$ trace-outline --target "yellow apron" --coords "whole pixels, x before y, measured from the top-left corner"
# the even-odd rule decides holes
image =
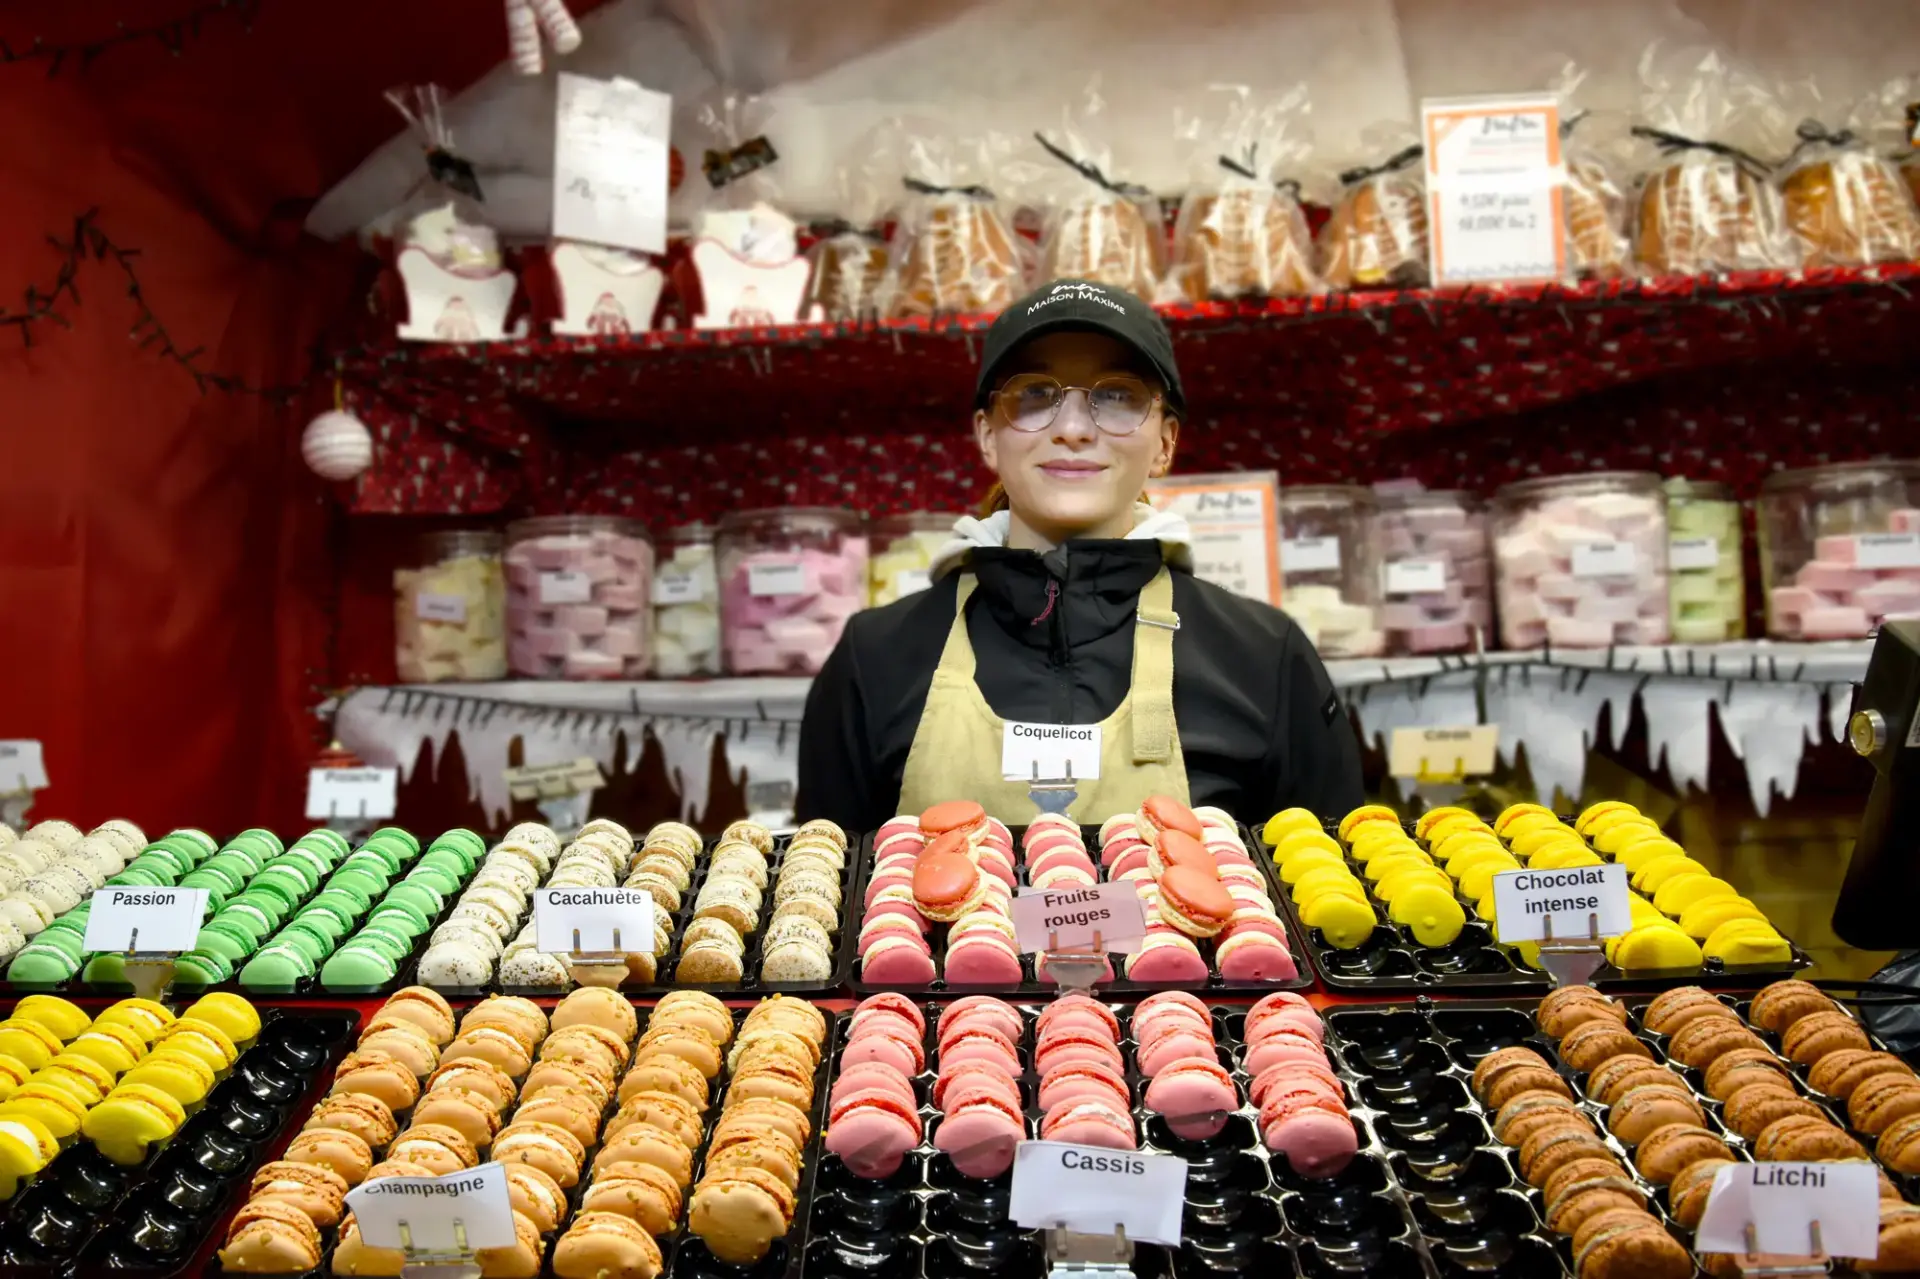
[[[1040,811],[1029,797],[1027,781],[1006,781],[1001,772],[1004,721],[994,714],[975,682],[975,659],[967,633],[966,606],[977,580],[969,573],[959,583],[954,620],[932,680],[903,775],[898,812],[914,815],[943,800],[972,799],[1009,826],[1024,826]],[[1189,786],[1172,706],[1173,638],[1178,628],[1170,572],[1164,565],[1141,592],[1136,616],[1131,687],[1117,708],[1102,721],[1100,778],[1082,782],[1067,814],[1082,824],[1098,824],[1114,814],[1134,811],[1146,797],[1158,794],[1189,802]]]

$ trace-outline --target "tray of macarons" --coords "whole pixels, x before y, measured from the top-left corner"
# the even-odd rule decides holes
[[[126,999],[91,1014],[55,996],[27,995],[0,1024],[0,1073],[28,1069],[0,1080],[0,1273],[37,1279],[114,1273],[153,1279],[188,1272],[223,1216],[243,1197],[249,1176],[305,1110],[332,1063],[347,1049],[356,1016],[345,1010],[255,1008],[236,994],[213,992],[175,1012],[147,999]]]
[[[1150,797],[1138,811],[1111,816],[1096,829],[1057,815],[1041,815],[1025,828],[1011,830],[970,800],[953,801],[891,820],[862,842],[848,918],[857,919],[851,980],[855,991],[895,990],[1041,996],[1058,988],[1043,954],[1021,954],[1010,915],[1012,896],[1035,889],[1066,893],[1104,882],[1131,882],[1141,900],[1148,928],[1136,953],[1109,955],[1099,986],[1110,994],[1139,993],[1175,988],[1246,992],[1305,988],[1313,979],[1296,961],[1301,936],[1275,909],[1278,885],[1267,859],[1250,855],[1247,831],[1218,809],[1192,809],[1168,797]]]
[[[1587,1279],[1689,1279],[1698,1272],[1737,1275],[1731,1257],[1695,1257],[1691,1243],[1716,1171],[1734,1161],[1865,1159],[1882,1143],[1882,1165],[1907,1166],[1899,1112],[1920,1113],[1920,1079],[1901,1059],[1878,1049],[1851,1015],[1808,983],[1784,980],[1746,1000],[1692,986],[1647,999],[1619,1000],[1586,986],[1558,989],[1540,1000],[1448,1000],[1340,1008],[1328,1012],[1326,1044],[1380,1108],[1374,1131],[1395,1151],[1392,1164],[1442,1270]],[[1882,1176],[1880,1257],[1873,1270],[1920,1269],[1920,1211],[1903,1200],[1912,1183]]]
[[[654,899],[655,922],[651,949],[626,953],[623,993],[642,997],[693,986],[722,995],[815,994],[839,990],[846,982],[852,953],[841,919],[851,871],[846,835],[831,822],[811,822],[779,838],[757,823],[735,822],[710,841],[682,822],[661,822],[637,840],[616,823],[596,818],[563,847],[550,829],[532,824],[517,827],[494,847],[431,939],[416,968],[416,980],[457,999],[497,993],[544,997],[561,994],[577,985],[568,956],[537,950],[531,898],[535,887],[625,887],[646,890]]]
[[[1180,1247],[1138,1246],[1132,1267],[1138,1276],[1188,1274],[1433,1276],[1439,1274],[1392,1168],[1398,1155],[1381,1140],[1377,1102],[1322,1045],[1322,1019],[1297,993],[1273,992],[1251,1006],[1210,1005],[1190,992],[1157,993],[1131,1005],[1075,993],[1038,1003],[977,995],[919,1001],[897,991],[870,995],[836,1027],[824,1151],[811,1208],[808,1275],[900,1274],[939,1279],[968,1275],[1040,1276],[1046,1269],[1041,1233],[1011,1224],[1009,1198],[1015,1145],[1030,1138],[1178,1155],[1190,1164]]]
[[[1538,804],[1512,804],[1490,822],[1462,808],[1435,808],[1406,824],[1387,806],[1367,805],[1331,822],[1303,809],[1288,809],[1269,819],[1258,840],[1276,874],[1287,917],[1306,938],[1305,952],[1329,989],[1380,994],[1538,992],[1550,982],[1539,966],[1537,943],[1503,945],[1497,941],[1492,878],[1519,869],[1562,870],[1617,861],[1629,871],[1631,927],[1605,942],[1607,962],[1593,980],[1605,989],[1652,989],[1683,982],[1747,989],[1810,967],[1812,957],[1776,930],[1761,910],[1626,803],[1605,800],[1567,819]]]
[[[807,1203],[817,1168],[827,1089],[825,1055],[831,1018],[803,1000],[777,995],[735,1010],[700,990],[669,993],[650,1009],[638,1009],[618,991],[585,986],[547,1009],[519,996],[492,996],[459,1010],[425,986],[398,991],[365,1024],[357,1047],[337,1064],[329,1089],[279,1158],[254,1174],[251,1195],[231,1219],[207,1275],[399,1275],[404,1256],[366,1243],[343,1202],[350,1188],[376,1178],[445,1175],[491,1159],[505,1166],[516,1232],[513,1246],[481,1251],[475,1259],[487,1279],[597,1279],[668,1274],[797,1275],[806,1252]]]

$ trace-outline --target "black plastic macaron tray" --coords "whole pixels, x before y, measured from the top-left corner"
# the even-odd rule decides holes
[[[816,1070],[807,1144],[803,1147],[796,1213],[786,1238],[775,1241],[767,1255],[753,1267],[743,1267],[720,1261],[686,1227],[687,1205],[705,1169],[709,1142],[724,1105],[730,1081],[726,1049],[722,1050],[720,1071],[711,1081],[700,1146],[693,1152],[692,1181],[683,1193],[679,1223],[672,1233],[657,1238],[663,1262],[660,1274],[668,1279],[719,1276],[729,1279],[799,1279],[807,1251],[808,1203],[812,1197],[822,1155],[821,1138],[825,1126],[831,1062],[824,1055]],[[566,1189],[567,1203],[556,1230],[544,1236],[540,1279],[553,1279],[553,1250],[575,1214],[591,1178],[591,1166],[600,1149],[600,1135],[587,1145],[579,1183]],[[333,1272],[333,1256],[340,1232],[338,1226],[322,1229],[321,1261],[312,1269],[284,1279],[327,1279]],[[233,1279],[216,1257],[207,1262],[201,1279]],[[636,1006],[637,1030],[629,1049],[646,1030],[651,1009]],[[617,1098],[610,1099],[600,1118],[601,1131],[619,1108]],[[410,1124],[412,1109],[395,1113],[397,1131],[404,1132]],[[752,1008],[731,1008],[736,1032]],[[457,998],[452,1001],[456,1022],[468,1009]],[[830,1043],[836,1014],[828,1013]],[[511,1122],[511,1111],[503,1119]]]
[[[1288,885],[1280,881],[1269,844],[1256,842],[1263,854],[1255,858],[1273,874],[1280,909],[1290,932],[1307,940],[1297,953],[1307,958],[1328,989],[1370,994],[1469,993],[1480,996],[1529,992],[1544,993],[1550,987],[1550,976],[1523,963],[1514,948],[1498,943],[1491,925],[1477,918],[1474,901],[1459,897],[1468,918],[1458,938],[1444,946],[1421,945],[1410,929],[1389,920],[1386,904],[1368,893],[1377,921],[1371,936],[1357,948],[1332,947],[1321,930],[1304,925]],[[1596,973],[1591,984],[1610,991],[1650,990],[1684,983],[1724,989],[1750,989],[1800,972],[1812,965],[1814,959],[1789,938],[1794,957],[1786,964],[1729,965],[1713,958],[1696,967],[1624,971],[1607,962]],[[1348,866],[1366,884],[1362,864],[1347,856]]]
[[[1447,1132],[1456,1100],[1446,1088],[1433,1098],[1383,1091],[1369,1075],[1335,1066],[1350,1105],[1360,1151],[1340,1175],[1324,1180],[1300,1175],[1262,1143],[1244,1062],[1246,1006],[1209,1005],[1218,1059],[1231,1075],[1241,1102],[1217,1135],[1204,1141],[1179,1138],[1143,1101],[1147,1081],[1139,1069],[1131,1027],[1132,1005],[1107,1002],[1118,1021],[1139,1149],[1187,1159],[1189,1172],[1180,1246],[1136,1245],[1132,1270],[1141,1277],[1251,1275],[1319,1279],[1371,1275],[1386,1279],[1434,1279],[1453,1274],[1557,1274],[1558,1270],[1502,1270],[1505,1261],[1524,1256],[1474,1221],[1454,1230],[1442,1216],[1429,1216],[1441,1239],[1456,1242],[1479,1231],[1482,1250],[1460,1252],[1467,1265],[1448,1268],[1437,1243],[1422,1234],[1421,1201],[1403,1189],[1410,1168],[1424,1170],[1431,1180],[1413,1182],[1463,1200],[1471,1187],[1456,1184],[1433,1136]],[[943,1003],[926,1002],[926,1067],[913,1080],[924,1137],[891,1178],[864,1180],[831,1152],[822,1156],[810,1209],[807,1279],[853,1279],[882,1273],[939,1279],[994,1275],[1038,1277],[1047,1271],[1043,1233],[1010,1222],[1011,1171],[988,1181],[963,1175],[935,1143],[942,1116],[930,1097],[939,1067],[936,1025]],[[1024,1022],[1020,1084],[1028,1138],[1040,1136],[1039,1077],[1032,1065],[1036,1021],[1045,1004],[1014,1003]],[[836,1077],[850,1017],[837,1022],[831,1055]],[[1437,1211],[1457,1217],[1461,1209],[1447,1205]]]
[[[62,1279],[110,1273],[152,1279],[184,1273],[213,1245],[212,1232],[244,1201],[252,1172],[283,1144],[325,1087],[333,1066],[346,1052],[359,1017],[350,1011],[261,1009],[262,1029],[202,1102],[188,1108],[186,1121],[170,1140],[156,1145],[139,1165],[123,1166],[107,1160],[87,1139],[75,1137],[0,1209],[0,1274],[21,1279]]]
[[[1261,871],[1265,888],[1287,936],[1287,947],[1298,970],[1294,978],[1267,980],[1230,980],[1222,977],[1211,956],[1211,943],[1201,939],[1199,948],[1208,958],[1209,976],[1204,983],[1177,986],[1128,979],[1124,974],[1125,955],[1116,953],[1109,956],[1115,979],[1098,984],[1099,994],[1118,996],[1145,995],[1168,989],[1186,989],[1201,993],[1259,993],[1310,988],[1314,984],[1313,969],[1307,957],[1306,933],[1295,914],[1282,906],[1286,888],[1254,832],[1243,825],[1238,828],[1251,860]],[[1022,981],[1011,985],[955,984],[937,975],[932,982],[917,986],[872,983],[863,979],[857,938],[863,921],[867,885],[875,863],[874,834],[868,832],[859,842],[852,889],[848,892],[841,939],[847,950],[846,963],[852,989],[863,994],[895,989],[919,996],[986,994],[1006,998],[1046,997],[1059,992],[1059,984],[1038,974],[1035,953],[1021,954]],[[927,937],[936,957],[944,956],[949,925],[930,920]],[[1082,826],[1081,833],[1105,883],[1106,867],[1100,864],[1099,826]],[[1016,892],[1026,887],[1028,869],[1023,857],[1015,866]],[[1011,828],[1016,852],[1025,837],[1025,827]]]

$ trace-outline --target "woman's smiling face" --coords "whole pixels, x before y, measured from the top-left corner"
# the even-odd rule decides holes
[[[985,463],[997,476],[1008,497],[1013,521],[1008,546],[1044,549],[1073,538],[1119,538],[1133,528],[1133,508],[1148,477],[1164,475],[1171,466],[1179,423],[1166,415],[1158,396],[1136,431],[1118,436],[1097,427],[1086,393],[1068,391],[1049,426],[1030,432],[1015,430],[1006,422],[999,397],[975,418],[976,437]],[[1144,364],[1125,344],[1099,333],[1064,332],[1044,335],[1020,348],[1007,361],[999,386],[1020,374],[1045,374],[1066,387],[1090,388],[1104,378],[1135,377],[1158,391],[1158,380],[1143,373]]]

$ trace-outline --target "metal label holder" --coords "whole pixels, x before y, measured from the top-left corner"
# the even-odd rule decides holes
[[[414,1247],[409,1224],[403,1220],[399,1224],[403,1257],[401,1273],[404,1279],[479,1279],[482,1271],[473,1251],[468,1245],[464,1221],[456,1218],[453,1224],[456,1248],[448,1251],[421,1250]]]
[[[1555,939],[1551,913],[1543,917],[1543,936],[1539,944],[1541,965],[1548,974],[1555,988],[1592,984],[1593,974],[1607,963],[1603,939],[1599,933],[1597,913],[1589,913],[1587,935]]]
[[[1092,995],[1098,982],[1107,973],[1108,959],[1103,936],[1097,929],[1089,946],[1060,948],[1057,942],[1057,932],[1049,933],[1049,948],[1036,956],[1036,967],[1042,964],[1055,980],[1060,992]]]
[[[1464,783],[1467,776],[1465,760],[1463,756],[1455,755],[1451,770],[1443,773],[1429,772],[1429,761],[1424,755],[1420,759],[1414,780],[1419,783],[1431,784],[1460,785]]]
[[[629,976],[620,928],[612,929],[612,949],[605,951],[586,951],[582,949],[581,933],[578,928],[572,929],[572,948],[566,955],[574,979],[582,985],[600,986],[614,988],[622,984]]]
[[[1033,766],[1028,793],[1030,800],[1041,812],[1067,816],[1068,810],[1077,799],[1077,782],[1073,775],[1072,766],[1070,760],[1065,766],[1065,776],[1061,778],[1045,779],[1040,777],[1037,762]]]
[[[1046,1252],[1050,1279],[1056,1276],[1060,1279],[1130,1279],[1134,1246],[1127,1237],[1123,1226],[1116,1223],[1112,1235],[1099,1235],[1068,1230],[1062,1222],[1045,1230]]]
[[[175,962],[179,952],[171,951],[155,951],[143,952],[138,949],[138,927],[130,930],[128,944],[123,956],[123,972],[137,997],[157,1002],[161,1001],[172,986],[175,976]]]
[[[1809,1225],[1810,1253],[1803,1255],[1763,1254],[1758,1251],[1756,1225],[1749,1221],[1744,1228],[1746,1251],[1733,1259],[1740,1274],[1758,1279],[1782,1279],[1787,1276],[1821,1276],[1830,1273],[1831,1260],[1824,1247],[1820,1222],[1814,1219]]]

